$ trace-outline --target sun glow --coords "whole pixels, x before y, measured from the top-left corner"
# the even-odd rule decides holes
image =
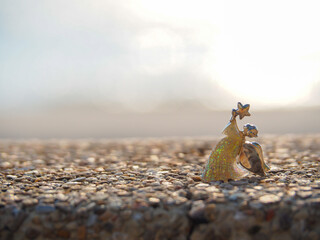
[[[175,22],[180,24],[199,23],[211,25],[204,30],[214,33],[211,51],[207,52],[206,60],[203,64],[203,70],[209,74],[213,80],[219,83],[219,85],[235,96],[249,101],[253,100],[258,103],[275,105],[292,103],[306,98],[315,82],[320,80],[320,35],[317,29],[320,18],[318,12],[320,2],[314,1],[299,2],[285,1],[229,1],[225,2],[204,0],[199,2],[189,1],[162,1],[155,5],[149,1],[141,1],[143,8],[151,16],[157,16],[160,21],[166,21]]]
[[[240,96],[263,103],[288,104],[302,99],[306,97],[311,89],[314,82],[320,79],[319,71],[320,63],[319,59],[309,57],[316,52],[320,57],[320,36],[316,29],[320,18],[316,10],[315,6],[309,4],[295,4],[291,2],[277,1],[276,5],[264,2],[250,1],[250,6],[234,2],[233,8],[229,7],[226,11],[225,19],[221,34],[217,45],[216,60],[216,69],[217,79],[224,88]]]
[[[254,100],[261,103],[274,104],[288,104],[305,98],[311,89],[313,84],[319,77],[319,63],[304,59],[298,56],[280,56],[281,49],[276,49],[271,53],[266,53],[256,52],[250,48],[244,49],[240,52],[231,46],[226,45],[226,50],[223,46],[217,54],[216,73],[217,79],[222,87],[241,98],[245,98],[249,100]]]
[[[196,102],[213,109],[226,108],[236,101],[249,102],[264,109],[266,105],[271,108],[289,104],[293,107],[304,106],[320,106],[320,33],[319,29],[320,17],[320,1],[316,0],[294,1],[290,0],[271,0],[267,1],[247,0],[197,0],[161,0],[111,1],[100,0],[92,1],[63,0],[49,1],[38,1],[31,5],[27,1],[19,0],[14,5],[6,1],[1,5],[0,12],[2,23],[0,27],[0,108],[5,108],[33,106],[73,101],[92,102],[96,105],[115,102],[121,104],[126,108],[149,110],[171,101]]]

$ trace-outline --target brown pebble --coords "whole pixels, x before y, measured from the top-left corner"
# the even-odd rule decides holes
[[[194,175],[190,177],[195,181],[201,181],[202,180],[201,177],[202,176]]]

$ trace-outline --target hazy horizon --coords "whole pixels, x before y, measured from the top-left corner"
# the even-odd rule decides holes
[[[225,110],[216,111],[196,108],[185,109],[178,107],[154,112],[112,111],[90,107],[84,108],[67,108],[40,110],[42,111],[11,112],[0,116],[0,138],[50,138],[107,138],[111,139],[115,138],[168,137],[180,137],[221,136],[221,132],[230,119],[231,111]],[[267,134],[320,134],[320,107],[316,107],[295,109],[261,110],[255,110],[252,105],[251,116],[237,122],[240,129],[246,123],[250,123],[257,126],[261,137]]]

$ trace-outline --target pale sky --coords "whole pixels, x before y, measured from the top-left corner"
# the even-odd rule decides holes
[[[20,108],[79,102],[88,102],[102,105],[108,102],[118,102],[133,109],[151,109],[161,103],[172,100],[197,100],[212,108],[223,108],[239,100],[257,106],[276,107],[286,105],[298,106],[303,105],[320,105],[320,34],[319,30],[320,16],[320,1],[216,1],[208,0],[192,1],[146,0],[126,1],[34,0],[24,1],[1,0],[0,5],[0,108]]]

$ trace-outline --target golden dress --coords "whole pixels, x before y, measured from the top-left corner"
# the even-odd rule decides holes
[[[209,158],[206,166],[202,176],[202,180],[206,182],[216,181],[221,180],[226,182],[230,179],[239,179],[243,177],[248,174],[248,171],[246,170],[237,163],[237,157],[239,156],[242,146],[245,141],[245,137],[241,131],[238,128],[235,117],[228,124],[225,128],[223,132],[226,136],[220,141],[212,152]]]

